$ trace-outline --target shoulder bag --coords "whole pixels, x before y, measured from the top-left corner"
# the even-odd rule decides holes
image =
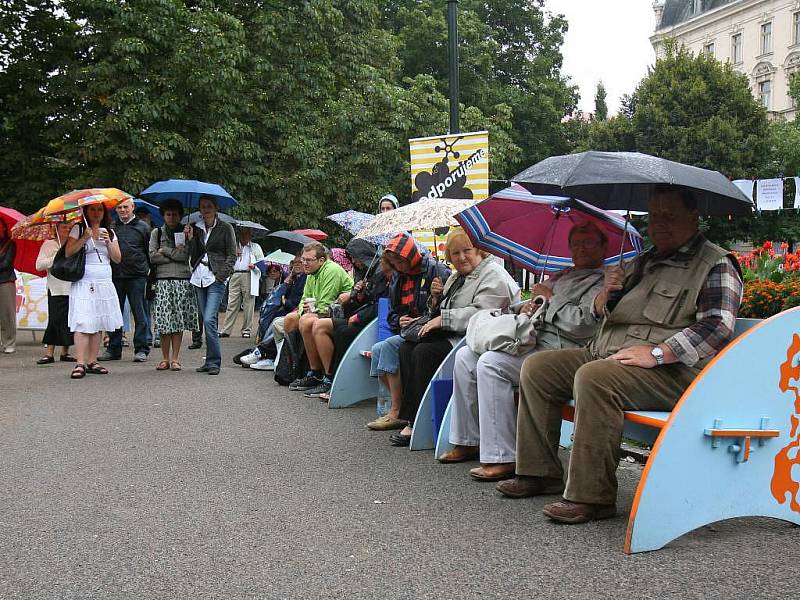
[[[68,257],[66,255],[66,244],[58,250],[54,258],[53,264],[49,272],[55,277],[63,281],[76,282],[83,278],[85,272],[86,252],[85,245],[80,247],[76,253]]]

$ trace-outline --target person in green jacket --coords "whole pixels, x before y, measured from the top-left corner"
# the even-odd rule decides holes
[[[289,385],[289,390],[304,391],[317,386],[322,382],[324,375],[322,365],[315,348],[312,330],[314,322],[321,316],[326,316],[330,305],[334,303],[340,294],[351,291],[354,285],[353,279],[344,269],[329,258],[328,251],[320,242],[314,242],[305,246],[301,258],[304,270],[307,276],[302,298],[297,312],[287,315],[284,320],[286,334],[298,328],[303,339],[310,365],[310,369],[305,376],[294,381]]]

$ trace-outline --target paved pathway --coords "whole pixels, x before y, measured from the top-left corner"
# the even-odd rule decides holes
[[[508,500],[465,475],[469,465],[439,465],[429,453],[389,447],[386,434],[364,429],[375,408],[366,404],[351,409],[328,410],[324,404],[278,387],[268,375],[226,365],[218,378],[193,373],[201,352],[185,351],[183,373],[155,372],[155,361],[137,365],[127,360],[109,364],[114,373],[70,382],[67,365],[34,366],[39,347],[28,340],[15,355],[0,355],[0,598],[386,598],[527,598],[796,597],[800,530],[788,524],[759,518],[727,522],[687,535],[660,552],[625,557],[621,551],[626,521],[624,517],[578,527],[559,526],[544,519],[540,510],[546,499]],[[641,467],[627,464],[621,468],[620,511],[627,514]],[[245,342],[233,337],[223,342],[226,362]]]

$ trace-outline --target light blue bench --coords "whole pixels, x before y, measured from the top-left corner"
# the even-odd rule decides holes
[[[378,325],[378,320],[374,319],[362,329],[350,345],[337,368],[331,387],[330,398],[328,404],[328,408],[340,408],[352,406],[364,400],[377,398],[378,386],[378,379],[370,377],[370,360],[365,356],[377,341]]]
[[[671,412],[647,411],[626,411],[624,436],[654,445],[638,486],[629,517],[624,549],[628,553],[656,550],[684,534],[707,524],[734,517],[763,516],[785,520],[800,525],[800,491],[793,504],[790,499],[793,490],[800,490],[800,458],[792,444],[800,445],[800,425],[792,438],[792,421],[800,424],[800,391],[800,307],[765,320],[737,319],[735,339],[698,375]],[[450,411],[448,407],[436,444],[436,457],[452,447],[448,442]],[[567,405],[561,443],[568,447],[573,407]],[[782,477],[775,483],[776,465],[783,465]]]

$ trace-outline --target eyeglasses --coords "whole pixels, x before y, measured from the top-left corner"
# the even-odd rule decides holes
[[[598,240],[592,239],[586,239],[582,240],[573,240],[569,242],[570,248],[579,248],[581,247],[585,249],[590,250],[598,248],[601,244]]]
[[[318,257],[314,258],[310,258],[312,259],[304,258],[300,258],[300,262],[304,264],[309,264],[319,260],[321,259]]]

